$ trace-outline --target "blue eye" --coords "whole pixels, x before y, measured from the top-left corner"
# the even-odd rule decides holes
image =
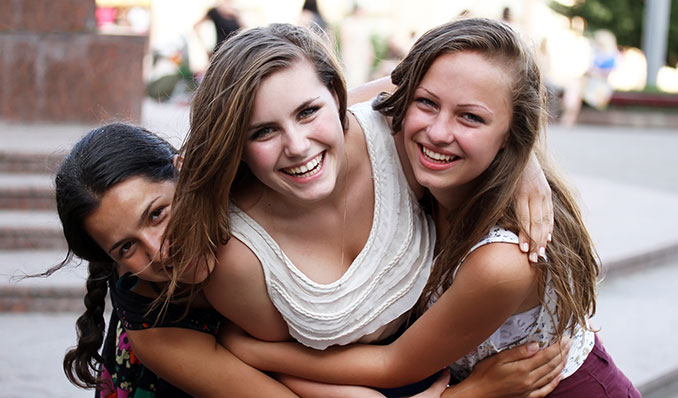
[[[463,116],[466,119],[472,122],[477,123],[484,124],[485,122],[485,120],[481,117],[477,115],[470,113],[464,113]]]
[[[415,100],[414,101],[424,106],[429,107],[437,107],[436,103],[429,99],[424,97],[418,97],[420,98],[415,98]]]
[[[304,119],[309,117],[316,113],[320,108],[321,107],[316,106],[312,106],[302,110],[299,114],[299,119]]]
[[[250,137],[251,140],[264,140],[270,136],[274,131],[275,130],[271,127],[264,127],[255,131]]]

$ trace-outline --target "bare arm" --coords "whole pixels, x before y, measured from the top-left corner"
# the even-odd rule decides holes
[[[354,104],[367,101],[372,99],[382,92],[390,92],[394,89],[394,85],[391,83],[390,76],[387,76],[382,78],[371,81],[350,89],[348,92],[348,104],[349,106]]]
[[[339,384],[353,384],[383,387],[394,387],[414,382],[427,377],[463,356],[483,341],[511,315],[519,309],[525,300],[536,288],[536,274],[523,254],[512,244],[497,243],[484,246],[472,253],[460,270],[454,283],[429,310],[392,344],[385,346],[356,345],[349,347],[336,347],[320,352],[289,343],[271,344],[255,343],[243,348],[226,340],[226,345],[247,362],[260,369],[289,373],[297,376]]]
[[[153,328],[142,330],[128,330],[127,334],[134,351],[141,362],[160,377],[193,396],[208,397],[238,396],[245,397],[274,396],[279,397],[297,397],[291,391],[277,381],[241,361],[217,342],[213,335],[188,329],[178,328]]]
[[[247,246],[235,238],[231,238],[228,243],[220,248],[218,254],[218,261],[204,289],[205,294],[211,306],[239,327],[243,329],[252,336],[265,341],[280,341],[290,339],[287,325],[269,298],[266,287],[263,270],[258,259]]]

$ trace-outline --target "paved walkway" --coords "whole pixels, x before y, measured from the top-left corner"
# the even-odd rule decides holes
[[[580,195],[583,213],[604,265],[610,267],[609,279],[601,285],[598,313],[594,319],[611,354],[636,385],[641,385],[666,372],[678,368],[678,349],[673,343],[673,332],[678,326],[678,315],[673,307],[678,298],[675,282],[678,272],[678,191],[678,158],[674,157],[678,146],[678,130],[580,126],[570,129],[553,126],[549,130],[549,147]],[[74,323],[76,315],[71,313],[57,314],[28,313],[24,314],[0,314],[0,339],[16,342],[7,345],[0,356],[0,389],[4,396],[92,396],[70,386],[65,380],[59,364],[65,348],[75,342]],[[18,126],[0,122],[0,142],[13,150],[24,151],[39,148],[49,151],[66,151],[89,126]],[[162,133],[178,146],[187,130],[188,114],[186,107],[148,102],[144,106],[144,125],[153,131]],[[18,285],[30,283],[81,286],[85,270],[77,267],[46,280],[21,281]],[[19,252],[14,254],[14,269],[0,269],[0,288],[10,283],[5,275],[19,271],[34,272],[38,267],[26,263]],[[45,266],[63,259],[63,252],[45,254]],[[642,268],[651,262],[662,266]],[[48,339],[43,335],[48,329],[50,334]],[[48,386],[41,391],[37,384]]]

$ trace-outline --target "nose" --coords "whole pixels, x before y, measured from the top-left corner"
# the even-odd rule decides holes
[[[310,148],[310,142],[304,129],[302,128],[287,128],[283,135],[284,154],[289,158],[304,157]]]
[[[142,237],[142,244],[146,251],[149,261],[158,263],[162,263],[166,261],[169,253],[168,245],[165,241],[163,245],[163,231],[158,229],[146,232]]]
[[[451,144],[455,139],[453,124],[451,119],[442,114],[438,114],[427,127],[426,132],[431,144],[441,146]]]

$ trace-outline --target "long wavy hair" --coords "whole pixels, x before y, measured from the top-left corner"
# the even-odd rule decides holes
[[[84,301],[86,310],[76,321],[78,343],[65,354],[63,365],[64,372],[71,383],[83,388],[94,388],[103,381],[97,378],[99,365],[104,361],[98,352],[104,340],[105,330],[104,309],[108,287],[107,283],[116,271],[116,264],[87,232],[84,226],[85,219],[97,209],[103,195],[116,185],[133,177],[144,177],[156,183],[175,179],[174,155],[178,152],[168,142],[143,128],[121,123],[115,123],[96,128],[88,133],[76,143],[56,174],[55,181],[57,209],[68,248],[67,256],[62,262],[38,276],[48,276],[65,266],[75,257],[88,261],[89,270]]]
[[[172,206],[172,215],[166,233],[173,276],[161,298],[166,304],[178,286],[178,279],[193,260],[201,266],[215,261],[217,248],[230,238],[228,203],[234,189],[241,188],[252,177],[242,159],[248,125],[253,109],[257,91],[263,80],[303,59],[307,60],[314,66],[320,81],[338,98],[341,123],[346,128],[347,91],[341,69],[330,41],[320,29],[312,29],[286,24],[273,24],[243,31],[227,40],[214,56],[194,97],[191,107],[191,129],[182,149],[184,160]],[[200,285],[192,285],[195,292]],[[270,99],[273,107],[275,99]]]
[[[465,51],[479,53],[489,61],[501,66],[512,79],[511,95],[512,111],[506,146],[500,150],[491,164],[476,180],[476,190],[449,218],[449,233],[441,239],[440,252],[418,307],[418,312],[422,312],[440,287],[446,288],[451,285],[453,273],[474,244],[480,240],[494,225],[500,225],[518,233],[521,227],[516,214],[515,191],[532,151],[539,152],[537,145],[539,135],[546,125],[546,94],[534,54],[511,27],[501,22],[482,18],[470,18],[453,21],[430,30],[417,41],[407,56],[396,68],[391,75],[393,83],[397,86],[392,95],[382,94],[374,104],[375,109],[392,118],[394,131],[400,131],[407,109],[412,102],[415,90],[434,61],[441,55]],[[586,319],[595,313],[595,286],[599,272],[598,259],[574,197],[544,157],[540,161],[552,190],[555,222],[552,241],[547,247],[547,261],[542,259],[538,265],[539,275],[540,297],[544,296],[547,272],[551,275],[558,305],[554,315],[558,321],[556,327],[558,335],[578,324],[587,328]]]

